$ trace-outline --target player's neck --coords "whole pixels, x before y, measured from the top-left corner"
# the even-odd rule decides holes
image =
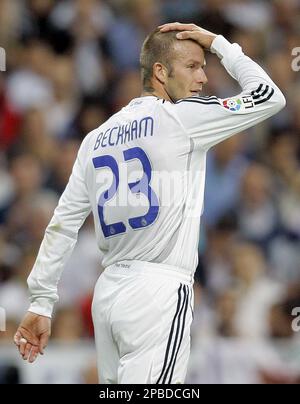
[[[145,91],[143,91],[141,95],[142,97],[149,96],[154,96],[158,98],[162,99],[172,102],[174,101],[172,100],[171,99],[167,94],[163,94],[156,91],[151,92]]]
[[[142,97],[147,96],[154,96],[163,99],[167,101],[173,102],[173,101],[163,86],[161,86],[158,88],[153,88],[150,86],[148,87],[144,87],[144,88],[141,95]]]

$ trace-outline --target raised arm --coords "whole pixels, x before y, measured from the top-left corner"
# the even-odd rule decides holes
[[[179,40],[191,39],[198,42],[201,46],[218,56],[222,64],[230,75],[240,84],[242,91],[238,94],[222,100],[216,96],[208,97],[191,97],[180,100],[172,106],[188,135],[194,140],[195,148],[202,148],[206,150],[229,137],[250,127],[272,116],[285,106],[285,98],[280,90],[260,66],[243,53],[241,47],[237,44],[232,44],[223,37],[204,30],[192,24],[171,23],[161,27],[161,31],[176,30],[180,31],[177,35]]]

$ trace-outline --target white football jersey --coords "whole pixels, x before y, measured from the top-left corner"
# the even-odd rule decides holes
[[[78,231],[89,213],[93,212],[98,246],[103,254],[103,268],[123,260],[137,260],[174,266],[192,276],[197,264],[197,252],[201,214],[203,207],[206,159],[208,149],[225,139],[254,125],[276,113],[285,105],[285,97],[263,70],[248,57],[244,55],[239,45],[229,43],[223,36],[218,36],[212,44],[211,51],[217,54],[229,74],[240,83],[242,93],[224,100],[215,96],[186,98],[173,103],[151,96],[137,98],[88,135],[82,143],[68,184],[61,198],[46,232],[34,267],[28,281],[31,294],[30,312],[50,316],[57,297],[57,286],[62,270],[76,243]]]

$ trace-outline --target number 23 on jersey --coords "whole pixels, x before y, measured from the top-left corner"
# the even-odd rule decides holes
[[[128,224],[132,229],[137,230],[151,225],[156,219],[159,213],[159,204],[157,196],[150,185],[152,174],[151,164],[147,155],[140,147],[136,147],[123,151],[123,155],[126,162],[131,160],[136,159],[141,163],[143,170],[143,177],[136,182],[128,183],[128,187],[133,194],[144,194],[147,198],[149,203],[149,207],[148,211],[145,215],[136,217],[128,218]],[[112,171],[113,177],[113,181],[109,189],[104,192],[99,196],[98,205],[98,214],[102,230],[105,237],[109,237],[124,233],[126,233],[127,229],[126,224],[122,222],[110,223],[112,224],[105,223],[104,214],[105,204],[113,198],[117,192],[119,187],[120,177],[118,164],[115,158],[110,155],[105,155],[93,158],[93,164],[96,169],[107,167]]]

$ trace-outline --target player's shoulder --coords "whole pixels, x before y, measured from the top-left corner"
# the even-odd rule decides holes
[[[101,124],[96,128],[92,130],[88,133],[86,135],[83,139],[82,144],[82,146],[84,146],[88,144],[91,140],[98,136],[99,132],[101,132],[101,128],[103,124]]]
[[[195,104],[206,106],[213,105],[222,105],[221,101],[217,96],[211,95],[209,96],[195,96],[179,99],[175,104],[176,106],[180,105]]]
[[[86,135],[83,139],[80,148],[80,150],[84,158],[88,158],[89,155],[91,150],[93,150],[93,146],[96,140],[99,135],[103,130],[103,125],[108,121],[106,121],[88,133]]]

